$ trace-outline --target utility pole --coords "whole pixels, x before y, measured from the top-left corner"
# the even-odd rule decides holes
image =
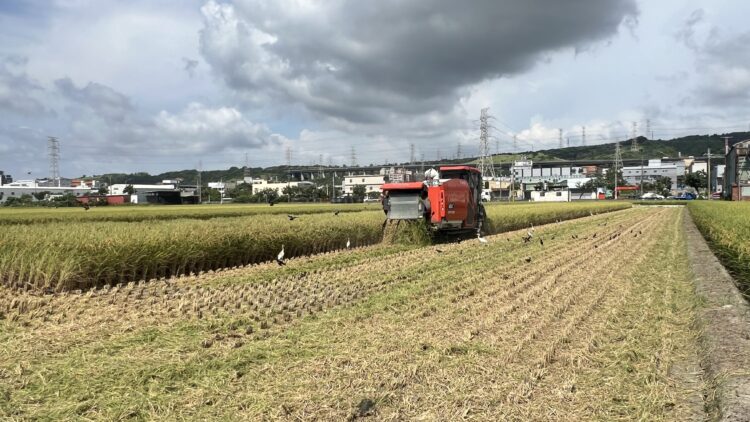
[[[621,168],[622,164],[621,150],[620,146],[620,142],[618,141],[615,146],[614,172],[614,187],[615,185],[614,194],[614,200],[618,199],[618,168]]]
[[[202,190],[202,160],[200,160],[198,165],[197,182],[197,188],[199,200],[200,201],[197,202],[202,203],[202,194],[201,196]]]
[[[488,107],[481,110],[480,119],[480,169],[482,177],[489,177],[493,180],[495,179],[494,166],[489,150],[488,142],[489,138],[489,129],[490,131]]]
[[[640,149],[641,155],[641,161],[640,182],[640,194],[641,198],[643,194],[643,188],[644,180],[643,182],[644,174],[644,153],[643,148]]]
[[[49,176],[53,182],[57,179],[57,186],[60,187],[59,161],[60,157],[60,150],[58,138],[49,135],[48,140],[48,151],[50,163],[49,172]]]
[[[638,150],[637,137],[637,122],[632,122],[632,132],[631,137],[632,141],[631,146],[631,151],[636,151]]]
[[[708,191],[708,199],[711,200],[711,169],[711,148],[709,148],[708,151],[708,173],[706,176],[706,191]]]
[[[558,129],[558,134],[559,148],[563,148],[563,129],[561,128]]]

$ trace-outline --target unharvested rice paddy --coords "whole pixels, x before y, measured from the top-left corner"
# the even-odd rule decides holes
[[[37,211],[23,217],[29,223],[9,225],[0,231],[0,283],[19,289],[32,289],[42,291],[66,291],[187,274],[271,261],[284,246],[287,258],[343,249],[348,242],[352,247],[376,244],[383,240],[383,212],[379,210],[364,210],[358,206],[337,215],[331,206],[295,205],[280,214],[272,207],[249,206],[246,211],[239,207],[229,208],[235,212],[255,213],[240,217],[224,215],[222,206],[213,214],[205,207],[192,212],[189,207],[167,212],[167,216],[180,218],[156,218],[150,208],[137,209],[132,221],[122,221],[126,215],[122,208],[110,207],[93,220],[81,221],[89,214],[80,208],[75,215],[68,210],[53,210]],[[486,226],[486,232],[495,233],[537,224],[579,217],[624,208],[627,204],[580,203],[559,205],[552,204],[540,205],[489,206],[487,210],[491,223]],[[71,215],[72,221],[50,222]],[[13,213],[14,219],[21,220],[22,213]],[[288,213],[298,217],[289,221]],[[305,214],[291,214],[304,209]],[[197,214],[198,218],[183,218]],[[8,216],[0,214],[0,221]]]
[[[476,239],[424,246],[384,242],[342,250],[339,242],[370,229],[352,228],[359,223],[370,224],[367,212],[320,219],[327,224],[346,223],[340,232],[304,227],[304,221],[262,220],[274,235],[295,223],[309,243],[331,238],[328,252],[290,259],[285,266],[270,263],[158,280],[134,281],[76,292],[44,294],[37,289],[20,290],[0,287],[0,417],[20,419],[348,420],[367,417],[383,420],[706,420],[712,409],[703,402],[711,391],[701,372],[696,309],[701,305],[694,293],[682,224],[687,215],[683,208],[635,208],[606,213],[577,204],[570,208],[535,206],[501,206],[490,209],[494,233],[483,246]],[[535,224],[533,242],[521,241],[531,221]],[[205,243],[212,232],[185,231]],[[112,239],[123,243],[125,228]],[[147,231],[135,230],[132,235],[149,236]],[[217,238],[233,232],[227,228]]]
[[[689,204],[689,209],[696,224],[701,232],[709,241],[717,255],[738,280],[744,293],[750,296],[750,203],[746,202],[704,201],[694,201]]]

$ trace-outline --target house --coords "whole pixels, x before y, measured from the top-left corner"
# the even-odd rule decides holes
[[[725,198],[733,200],[750,200],[750,140],[744,140],[733,145],[726,155],[724,178],[724,193]]]

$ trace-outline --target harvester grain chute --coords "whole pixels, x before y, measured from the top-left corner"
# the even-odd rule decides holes
[[[434,233],[455,233],[480,232],[485,218],[484,208],[481,201],[482,179],[480,171],[471,166],[442,166],[438,171],[431,169],[426,172],[424,182],[387,183],[381,186],[383,209],[389,221],[415,221],[424,220]]]

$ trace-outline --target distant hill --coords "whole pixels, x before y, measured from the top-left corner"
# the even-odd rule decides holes
[[[643,150],[643,158],[677,157],[680,153],[683,157],[692,156],[705,156],[708,149],[719,158],[723,158],[724,148],[724,136],[731,136],[730,145],[740,141],[750,139],[750,132],[732,132],[734,133],[707,135],[694,135],[677,138],[670,140],[650,140],[643,137],[637,138],[637,144]],[[518,159],[523,156],[535,161],[578,160],[606,160],[614,158],[615,143],[586,146],[580,146],[511,154],[503,154],[493,155],[494,163],[507,163]],[[621,142],[622,159],[636,159],[641,158],[641,151],[631,151],[631,140]]]
[[[693,135],[667,140],[650,140],[640,136],[636,141],[643,150],[643,158],[677,157],[680,153],[683,157],[692,156],[705,156],[708,148],[719,159],[723,157],[724,145],[723,136],[731,136],[730,145],[750,138],[750,132],[731,132],[733,133],[706,135]],[[615,143],[551,149],[510,154],[501,154],[493,155],[493,162],[498,163],[507,163],[519,159],[523,156],[535,161],[580,160],[609,160],[614,158]],[[118,183],[151,184],[170,179],[181,179],[187,184],[196,184],[198,170],[189,170],[172,171],[154,175],[144,173],[122,174],[105,174],[100,177],[101,181],[114,184]],[[202,183],[224,180],[242,180],[244,173],[242,168],[232,167],[226,170],[208,170],[202,172]],[[256,178],[260,178],[285,180],[288,166],[274,166],[266,168],[250,168],[250,173]],[[641,159],[641,152],[630,150],[631,140],[621,142],[623,159]],[[465,163],[473,163],[479,161],[475,158],[458,160],[444,160],[430,165]],[[304,168],[307,166],[295,166],[295,168]],[[340,167],[345,171],[347,167]]]

